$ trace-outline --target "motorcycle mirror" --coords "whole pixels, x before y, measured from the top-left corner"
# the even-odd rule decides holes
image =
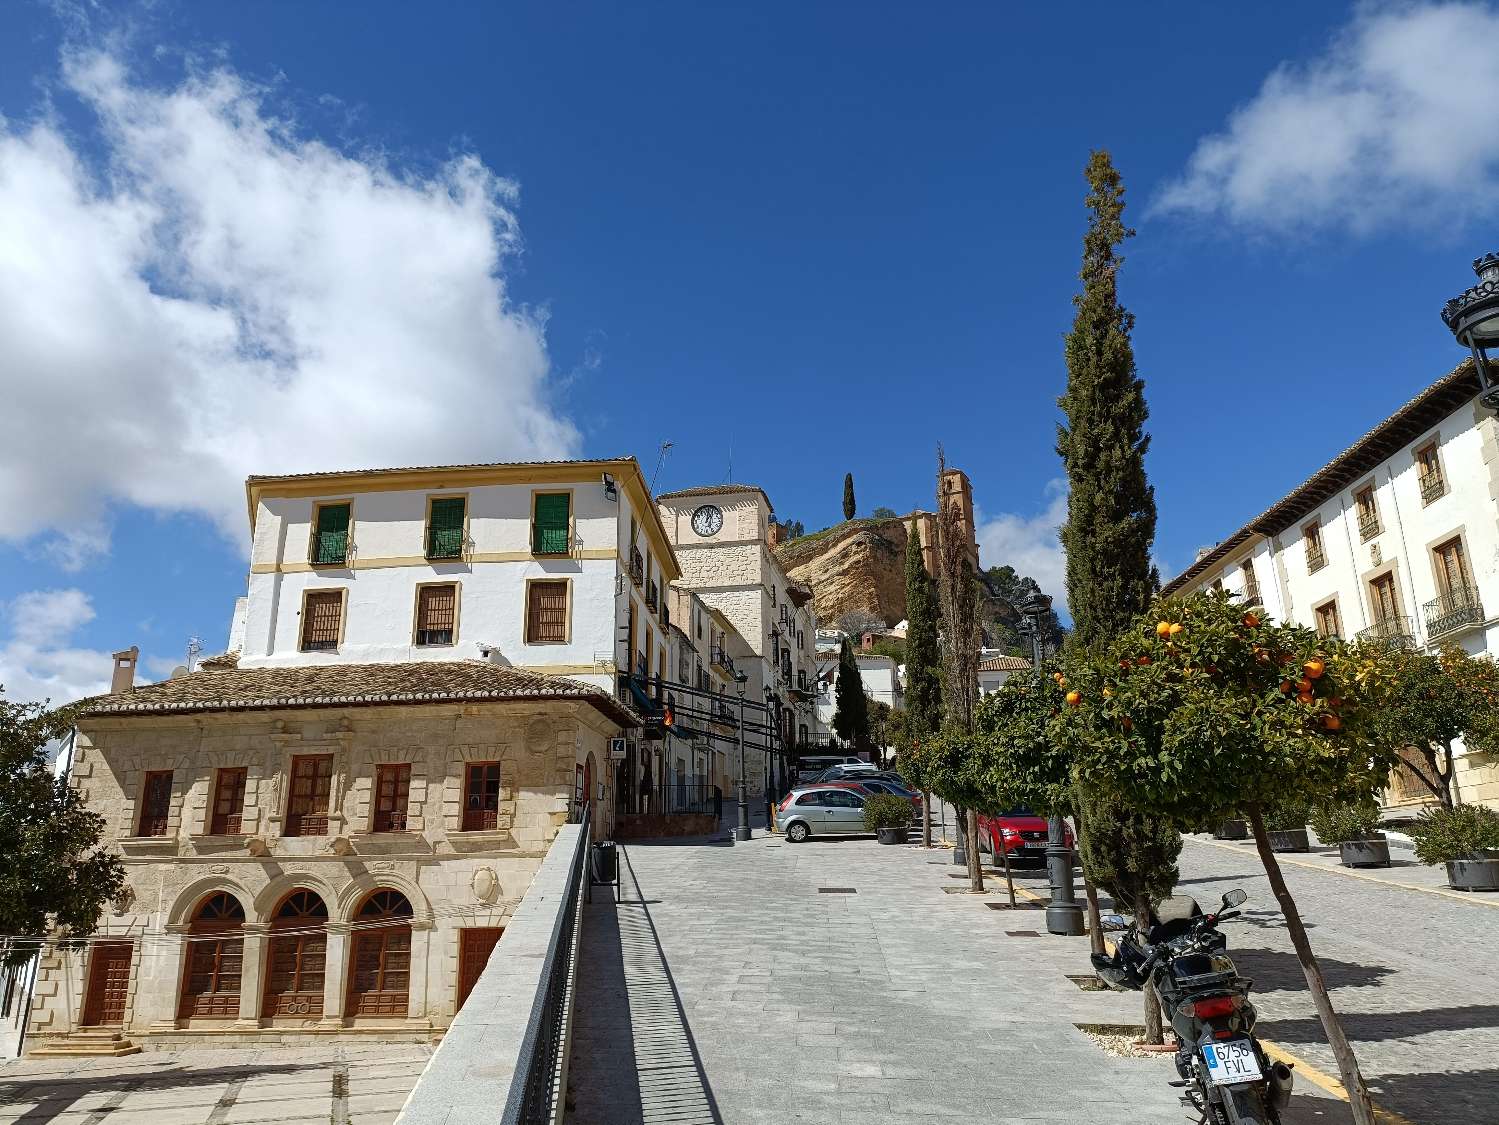
[[[1224,894],[1222,900],[1222,909],[1225,910],[1236,907],[1246,901],[1248,896],[1244,889],[1236,888]]]

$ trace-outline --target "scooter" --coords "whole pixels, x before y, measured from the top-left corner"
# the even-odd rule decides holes
[[[1226,950],[1226,937],[1217,929],[1220,923],[1240,915],[1236,908],[1248,898],[1241,888],[1226,892],[1218,911],[1204,915],[1194,901],[1187,916],[1155,923],[1143,937],[1136,928],[1121,935],[1112,957],[1094,953],[1092,961],[1101,980],[1119,990],[1142,990],[1148,980],[1154,983],[1163,1008],[1180,1045],[1175,1060],[1181,1086],[1200,1115],[1200,1125],[1280,1125],[1280,1113],[1288,1105],[1294,1082],[1289,1065],[1269,1059],[1253,1033],[1257,1013],[1247,997],[1253,982],[1239,975]]]

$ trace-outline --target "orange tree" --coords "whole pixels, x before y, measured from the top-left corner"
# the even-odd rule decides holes
[[[1069,700],[1051,727],[1082,783],[1116,795],[1124,804],[1161,814],[1181,823],[1204,823],[1242,814],[1252,824],[1257,847],[1346,1087],[1356,1125],[1374,1125],[1372,1106],[1355,1058],[1333,1008],[1303,925],[1267,839],[1263,811],[1292,793],[1311,802],[1341,803],[1370,798],[1386,784],[1396,756],[1379,740],[1375,719],[1388,682],[1382,653],[1323,638],[1302,627],[1270,625],[1259,610],[1236,605],[1220,594],[1159,602],[1090,660],[1069,670]]]

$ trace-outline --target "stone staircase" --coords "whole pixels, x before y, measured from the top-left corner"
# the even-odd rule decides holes
[[[118,1029],[100,1027],[81,1029],[64,1036],[49,1038],[26,1053],[28,1058],[69,1057],[116,1057],[138,1053],[143,1049],[132,1042]]]

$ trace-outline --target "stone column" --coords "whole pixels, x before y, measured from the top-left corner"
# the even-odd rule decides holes
[[[428,1027],[433,1026],[429,1008],[429,979],[437,970],[431,963],[434,947],[440,955],[440,943],[435,938],[435,924],[431,919],[413,918],[412,925],[407,1023],[411,1026]]]
[[[150,968],[152,957],[142,956],[141,971],[148,979],[141,981],[146,987],[137,989],[137,1014],[135,1024],[145,1023],[147,1030],[172,1030],[178,1026],[177,1016],[188,959],[188,938],[191,928],[190,922],[164,924],[163,930],[171,939],[162,941],[153,973]]]
[[[327,937],[322,1027],[342,1027],[344,1022],[351,949],[351,924],[346,922],[328,922],[326,926]]]
[[[247,922],[242,925],[243,938],[239,1017],[237,1027],[258,1030],[264,991],[264,975],[267,946],[267,936],[271,927],[269,922]]]

